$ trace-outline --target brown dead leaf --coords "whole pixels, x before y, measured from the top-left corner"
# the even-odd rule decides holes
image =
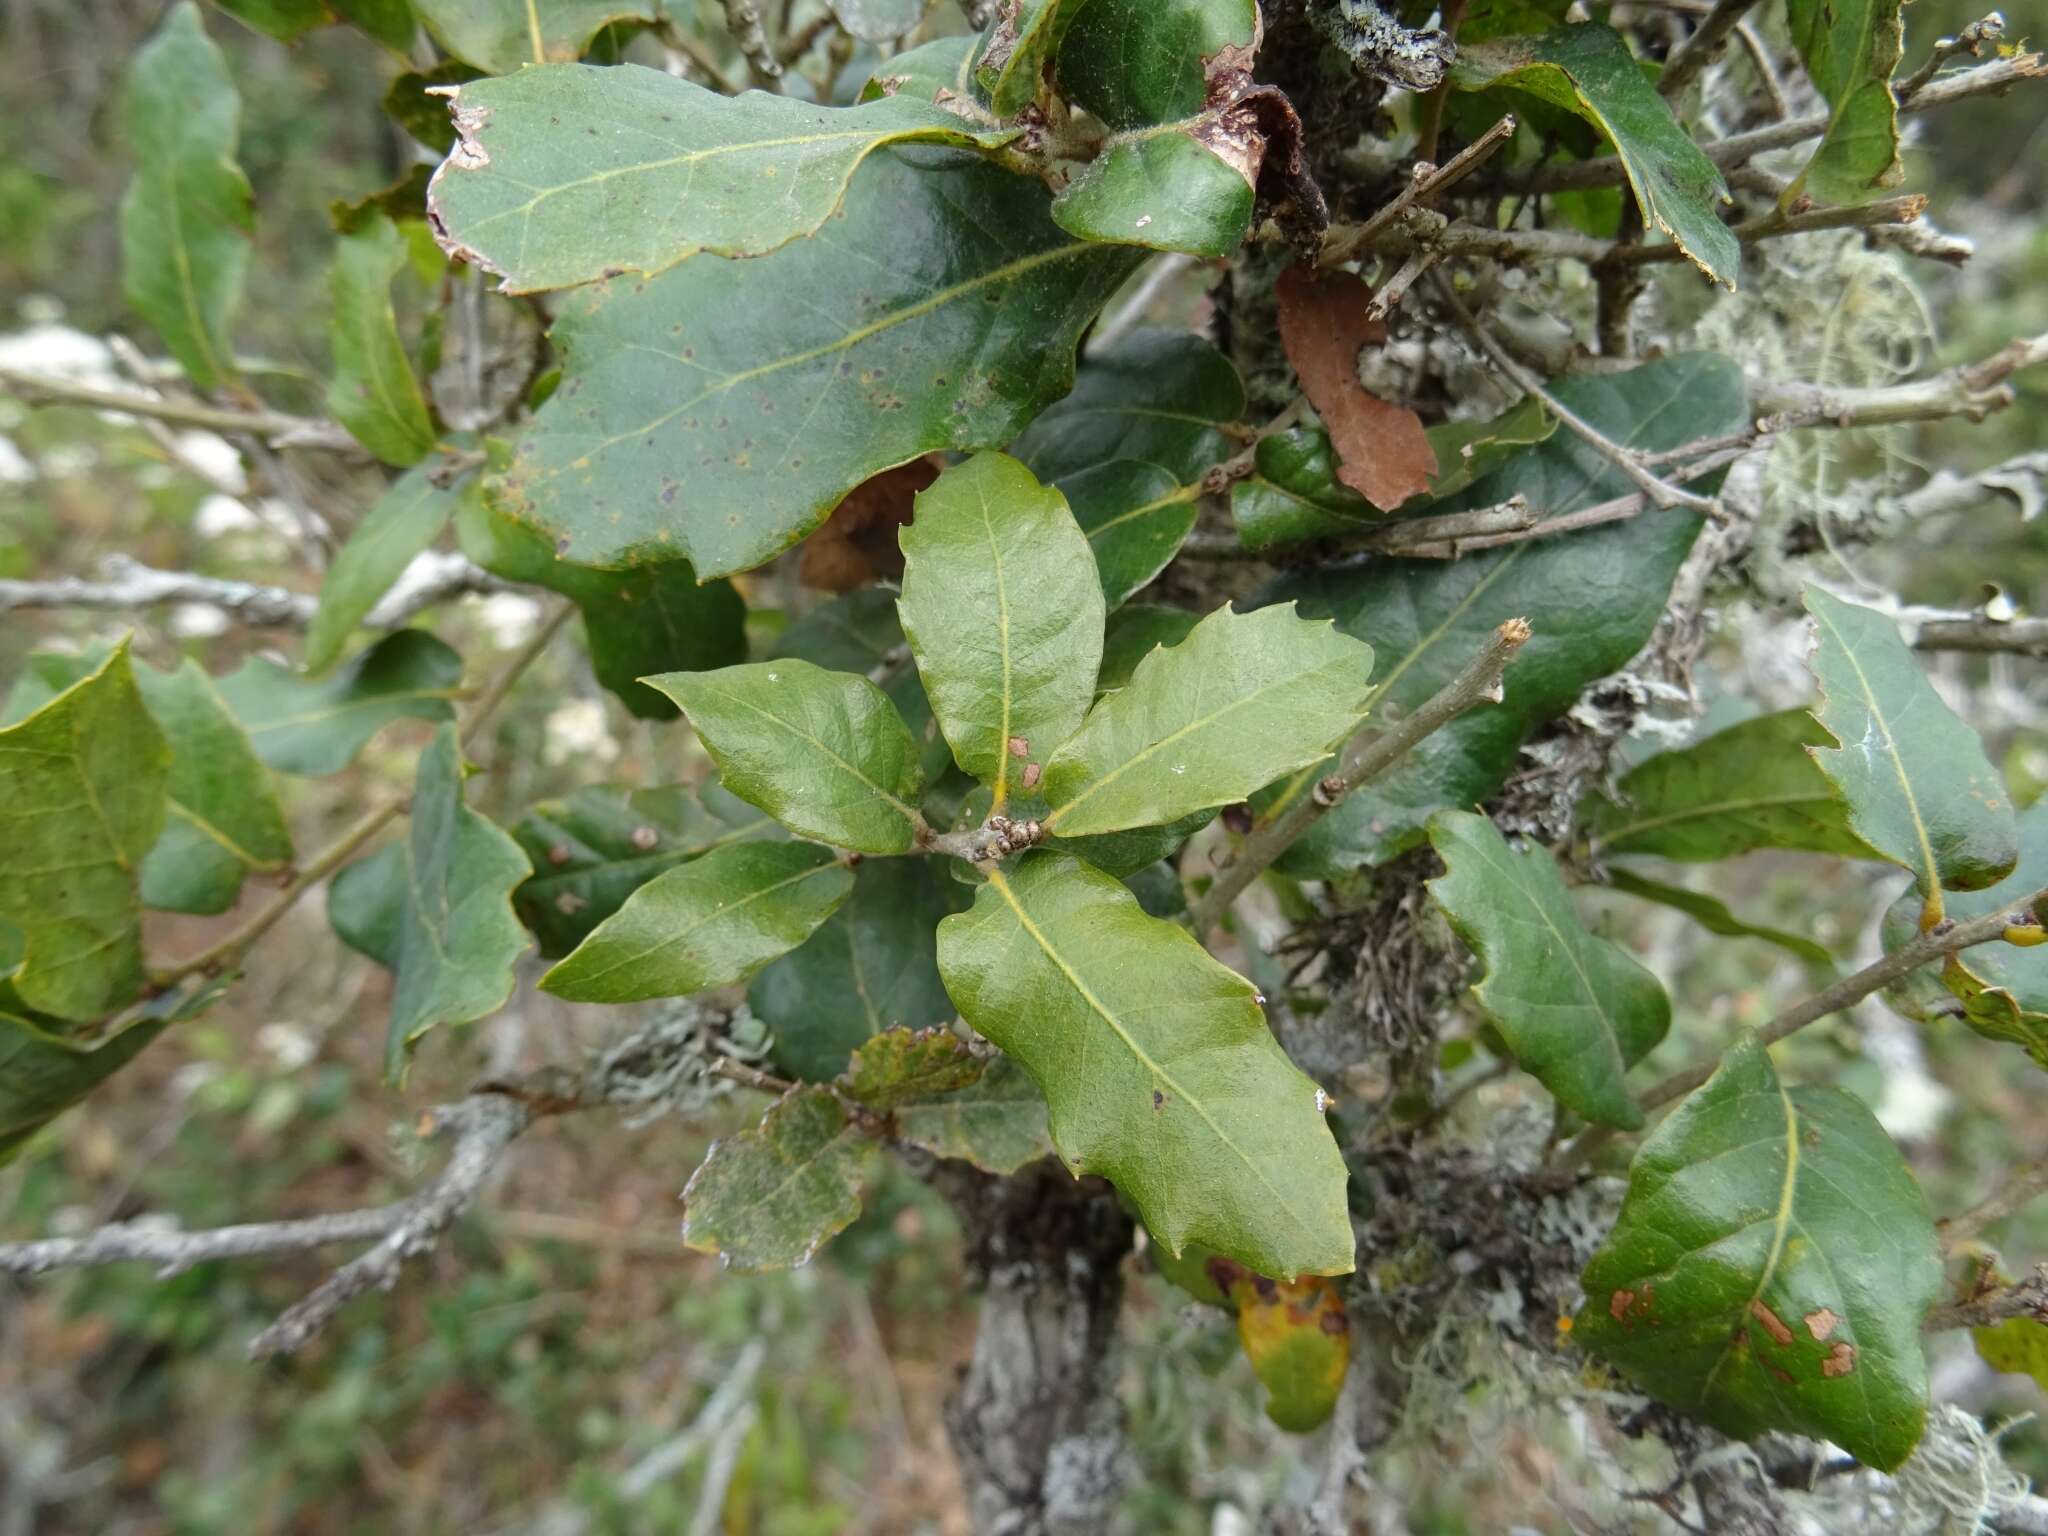
[[[1362,348],[1382,346],[1387,339],[1386,326],[1366,314],[1372,289],[1357,275],[1295,264],[1280,274],[1277,289],[1281,341],[1309,400],[1324,423],[1341,463],[1338,478],[1383,511],[1391,511],[1426,488],[1439,467],[1419,417],[1411,410],[1376,399],[1359,381],[1357,363]]]
[[[914,497],[937,478],[940,465],[929,456],[878,473],[850,491],[819,530],[803,545],[797,575],[803,584],[817,591],[847,592],[882,579],[900,578],[905,565],[898,543],[898,529],[912,520]]]

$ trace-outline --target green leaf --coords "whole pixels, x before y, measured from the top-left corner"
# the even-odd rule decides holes
[[[1900,0],[1787,0],[1786,17],[1791,37],[1811,80],[1830,104],[1829,126],[1809,162],[1782,196],[1786,206],[1803,193],[1827,204],[1855,204],[1866,200],[1881,188],[1897,186],[1902,181],[1896,101],[1890,83],[1904,50]]]
[[[1185,608],[1148,605],[1124,607],[1111,614],[1106,625],[1102,665],[1097,680],[1098,697],[1126,687],[1138,664],[1157,648],[1177,645],[1191,632],[1202,616]]]
[[[1943,917],[1943,889],[1975,889],[1994,884],[2012,870],[2018,858],[2017,827],[2009,798],[1976,733],[1942,702],[1889,618],[1808,585],[1804,600],[1817,625],[1818,643],[1810,663],[1825,695],[1816,718],[1839,746],[1813,748],[1814,761],[1842,795],[1853,832],[1880,854],[1912,872],[1924,904],[1923,927]]]
[[[246,730],[259,759],[277,771],[316,776],[341,772],[379,729],[401,718],[448,721],[461,678],[462,660],[449,646],[420,630],[400,630],[379,640],[323,681],[313,682],[278,664],[256,656],[219,683],[220,692]]]
[[[862,41],[880,43],[893,41],[915,29],[927,8],[925,0],[829,0],[829,8],[847,33]]]
[[[965,100],[973,92],[972,59],[978,40],[962,35],[938,38],[881,61],[859,95],[861,103],[898,95],[930,103],[943,91]]]
[[[1990,1326],[1972,1329],[1972,1338],[1978,1354],[1994,1371],[2029,1376],[2040,1386],[2048,1389],[2048,1326],[2032,1316],[2016,1316]]]
[[[438,438],[428,405],[398,331],[390,285],[410,261],[406,245],[392,219],[380,215],[364,218],[338,240],[331,286],[330,338],[335,370],[327,395],[329,410],[371,453],[400,468],[416,464],[431,452]]]
[[[8,979],[22,1006],[69,1021],[95,1021],[134,999],[145,978],[140,926],[139,868],[165,823],[169,750],[138,689],[126,639],[89,674],[0,736],[0,919],[14,924],[24,936],[23,954]]]
[[[1373,651],[1326,623],[1303,620],[1288,605],[1240,615],[1226,606],[1205,617],[1179,645],[1154,651],[1137,664],[1128,685],[1100,701],[1079,733],[1052,755],[1044,776],[1048,828],[1068,837],[1162,824],[1243,799],[1286,772],[1322,761],[1360,722],[1373,663]]]
[[[514,894],[514,909],[537,938],[542,956],[553,959],[570,953],[635,892],[653,878],[729,843],[782,836],[775,821],[714,784],[697,793],[678,786],[648,789],[598,785],[577,790],[565,800],[538,802],[511,831],[535,871]]]
[[[1181,927],[1146,916],[1129,890],[1113,878],[1070,857],[1034,850],[1010,870],[992,869],[969,912],[945,919],[938,931],[940,973],[966,1021],[1023,1065],[1049,1101],[1053,1141],[1071,1170],[1106,1176],[1136,1204],[1147,1226],[1170,1253],[1193,1240],[1273,1275],[1349,1272],[1354,1248],[1345,1196],[1346,1168],[1323,1119],[1324,1093],[1294,1067],[1269,1032],[1252,985],[1218,963]]]
[[[684,1242],[696,1251],[719,1254],[726,1265],[742,1274],[794,1268],[807,1264],[824,1242],[851,1224],[862,1212],[862,1189],[878,1158],[878,1143],[829,1088],[813,1086],[796,1089],[773,1104],[756,1127],[715,1142],[684,1190]]]
[[[621,570],[581,565],[558,558],[545,538],[471,498],[464,498],[457,513],[458,539],[467,555],[488,571],[509,581],[545,587],[573,601],[581,613],[592,670],[637,718],[673,720],[679,712],[668,698],[641,681],[654,672],[715,669],[744,660],[746,603],[727,580],[701,581],[689,561],[668,558]]]
[[[899,614],[935,714],[961,768],[993,787],[995,811],[1006,809],[1010,788],[1082,724],[1093,694],[1101,652],[1104,604],[1087,541],[1059,492],[1046,490],[1016,459],[986,452],[949,470],[917,497],[915,521],[900,536],[906,561]]]
[[[1589,795],[1577,815],[1593,852],[1600,856],[1645,854],[1683,862],[1717,861],[1761,848],[1793,849],[1852,858],[1880,857],[1848,828],[1847,809],[1807,749],[1834,741],[1806,710],[1790,710],[1742,721],[1687,747],[1652,756],[1617,782],[1613,798]]]
[[[935,930],[939,920],[966,907],[971,893],[932,860],[864,860],[854,872],[851,895],[800,947],[776,960],[756,977],[747,997],[752,1011],[774,1031],[773,1059],[782,1071],[805,1080],[827,1081],[846,1069],[850,1053],[863,1042],[893,1028],[925,1029],[949,1022],[957,1014],[938,973]]]
[[[411,0],[329,0],[337,14],[386,47],[402,54],[408,53],[414,45],[418,31]]]
[[[123,289],[129,305],[157,331],[197,388],[208,392],[235,375],[230,328],[241,294],[253,226],[251,188],[235,160],[241,105],[223,56],[207,36],[196,3],[182,0],[132,62],[121,98],[122,130],[137,167],[120,206]]]
[[[949,1093],[978,1083],[988,1063],[966,1041],[944,1029],[915,1030],[895,1027],[866,1041],[853,1052],[840,1086],[845,1095],[869,1110],[886,1114],[909,1102]]]
[[[951,769],[951,750],[939,731],[919,673],[909,659],[894,594],[876,586],[847,593],[811,611],[785,631],[773,654],[805,660],[829,670],[883,675],[880,686],[921,746],[919,762],[924,778],[929,784]]]
[[[912,1097],[898,1104],[893,1113],[897,1139],[942,1157],[965,1161],[986,1172],[1005,1176],[1053,1151],[1045,1099],[1027,1071],[1007,1056],[996,1056],[973,1085]]]
[[[1325,1424],[1335,1409],[1351,1359],[1350,1325],[1340,1288],[1324,1277],[1277,1281],[1247,1272],[1223,1259],[1216,1261],[1230,1277],[1230,1295],[1237,1311],[1240,1342],[1267,1394],[1267,1417],[1289,1433],[1306,1434]]]
[[[1046,73],[1073,18],[1090,0],[1011,0],[997,8],[996,18],[984,33],[972,63],[973,79],[977,97],[1000,118],[1011,118],[1037,99],[1044,85]]]
[[[1647,642],[1663,612],[1673,578],[1698,533],[1700,518],[1684,509],[1665,509],[1616,524],[1474,553],[1456,561],[1385,559],[1287,577],[1266,595],[1273,600],[1297,600],[1304,615],[1335,617],[1341,629],[1371,644],[1379,660],[1373,711],[1412,712],[1461,671],[1502,621],[1526,615],[1535,633],[1505,677],[1503,702],[1471,711],[1433,735],[1382,779],[1348,796],[1281,860],[1283,871],[1323,879],[1382,861],[1416,844],[1432,811],[1481,803],[1502,785],[1524,740],[1539,724],[1569,710],[1586,684],[1619,669]],[[1553,385],[1557,398],[1615,441],[1651,452],[1742,430],[1750,423],[1741,374],[1731,361],[1707,354],[1680,354],[1620,374],[1566,377]],[[1570,433],[1555,433],[1435,510],[1448,512],[1493,505],[1521,493],[1542,516],[1561,516],[1634,490],[1614,466]],[[1307,791],[1314,779],[1301,773],[1279,794],[1283,800]]]
[[[333,17],[324,0],[213,0],[218,8],[253,29],[282,42],[291,43],[309,31],[332,23]]]
[[[1753,924],[1738,917],[1724,902],[1709,894],[1646,878],[1626,868],[1616,867],[1608,871],[1604,882],[1617,891],[1683,912],[1709,932],[1725,937],[1761,939],[1813,965],[1832,966],[1834,956],[1825,946],[1803,936],[1765,925]]]
[[[467,1023],[497,1011],[512,994],[515,962],[531,942],[511,909],[511,894],[530,872],[526,856],[505,832],[464,802],[462,761],[454,725],[443,725],[419,760],[406,838],[341,871],[328,889],[329,921],[345,942],[393,972],[395,981],[385,1055],[386,1072],[395,1080],[402,1078],[413,1050],[428,1031],[439,1025]]]
[[[619,280],[566,296],[553,336],[564,357],[564,384],[540,410],[495,492],[504,510],[539,529],[570,558],[608,566],[685,555],[708,577],[761,565],[818,526],[847,492],[873,474],[938,449],[966,450],[1008,442],[1038,410],[1070,388],[1077,336],[1138,260],[1134,252],[1071,241],[1049,221],[1044,186],[961,154],[885,150],[862,164],[842,215],[812,237],[750,262],[698,258],[647,282]],[[763,296],[795,294],[807,303],[764,302]]]
[[[1640,1128],[1644,1118],[1625,1084],[1626,1073],[1663,1039],[1670,1025],[1670,1002],[1660,982],[1621,947],[1588,931],[1579,921],[1552,855],[1540,848],[1512,851],[1488,817],[1446,810],[1431,817],[1427,833],[1447,872],[1427,884],[1432,897],[1485,968],[1472,994],[1520,1061],[1566,1107],[1588,1120],[1624,1129]]]
[[[1250,226],[1263,139],[1236,99],[1249,83],[1249,64],[1260,30],[1255,0],[1189,0],[1163,5],[1155,0],[1086,0],[1068,31],[1058,58],[1060,91],[1111,129],[1103,145],[1054,201],[1053,215],[1063,228],[1086,238],[1212,257],[1227,256],[1241,244]]]
[[[1939,969],[1940,985],[1921,988],[1921,992],[1938,1000],[1945,992],[1961,1004],[1961,1015],[1970,1028],[1986,1038],[2020,1045],[2038,1065],[2048,1070],[2048,946],[2025,946],[1996,942],[1953,953]],[[1945,915],[1958,922],[2020,907],[2048,884],[2048,801],[2039,801],[2017,820],[2020,858],[2009,877],[1979,891],[1950,891],[1944,899]],[[1918,934],[1921,903],[1911,889],[1889,908],[1882,923],[1882,941],[1887,953],[1901,947]],[[1929,1011],[1908,992],[1901,999],[1908,1017],[1926,1017]],[[1907,980],[1932,979],[1933,973],[1924,968]]]
[[[351,634],[419,554],[431,546],[466,499],[473,499],[473,485],[446,489],[436,482],[434,466],[414,468],[392,484],[355,526],[326,574],[306,644],[305,667],[311,673],[323,672],[338,659]]]
[[[1510,86],[1578,115],[1613,141],[1646,227],[1666,234],[1709,276],[1733,290],[1740,264],[1740,244],[1717,211],[1730,197],[1721,172],[1689,136],[1634,59],[1621,35],[1604,24],[1590,22],[1558,27],[1535,36],[1507,38],[1461,49],[1450,80],[1463,91]]]
[[[838,109],[760,91],[731,98],[655,69],[555,64],[456,86],[450,99],[461,141],[436,175],[428,196],[437,231],[450,254],[500,275],[506,292],[523,293],[566,287],[628,273],[657,274],[700,252],[754,257],[816,232],[843,206],[853,174],[868,156],[889,144],[922,143],[994,147],[1015,136],[1014,130],[981,129],[952,111],[903,95]]]
[[[582,55],[599,32],[613,21],[653,21],[658,9],[653,0],[411,0],[419,18],[440,45],[456,57],[492,74],[511,74],[526,65],[573,60]]]
[[[863,853],[900,854],[910,850],[922,821],[915,806],[921,786],[917,744],[885,695],[863,677],[828,671],[794,658],[697,673],[671,673],[645,679],[681,706],[720,770],[725,788],[771,814],[797,834]]]
[[[1718,1071],[1646,1140],[1631,1167],[1629,1189],[1609,1240],[1584,1271],[1585,1302],[1572,1337],[1619,1367],[1648,1394],[1739,1439],[1775,1430],[1832,1441],[1868,1465],[1888,1472],[1903,1462],[1921,1437],[1929,1389],[1919,1329],[1942,1283],[1939,1250],[1926,1199],[1889,1138],[1861,1102],[1833,1088],[1785,1088],[1755,1036],[1745,1036],[1725,1055]]]
[[[613,1003],[685,995],[746,981],[770,961],[805,942],[852,890],[853,877],[825,848],[794,842],[745,842],[716,848],[643,884],[573,952],[542,977],[541,989],[571,1000]]]

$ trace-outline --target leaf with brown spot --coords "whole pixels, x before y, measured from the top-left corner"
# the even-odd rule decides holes
[[[1361,349],[1386,343],[1386,326],[1366,313],[1372,290],[1354,274],[1318,271],[1298,264],[1281,273],[1277,286],[1281,340],[1305,392],[1327,429],[1343,463],[1338,478],[1381,510],[1391,510],[1426,489],[1439,464],[1415,412],[1377,399],[1359,381],[1357,364]]]

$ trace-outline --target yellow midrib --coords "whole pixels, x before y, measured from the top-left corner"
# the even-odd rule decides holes
[[[838,867],[834,862],[811,865],[793,875],[787,876],[733,901],[721,904],[689,924],[667,932],[657,941],[623,957],[601,970],[575,978],[586,987],[626,967],[638,964],[658,951],[680,944],[706,925],[732,914],[783,889]],[[573,954],[560,963],[565,967]]]
[[[1781,1262],[1790,1231],[1800,1157],[1797,1112],[1780,1080],[1776,1085],[1786,1121],[1786,1163],[1771,1245],[1756,1286],[1738,1314],[1734,1329],[1701,1387],[1701,1402],[1709,1398],[1721,1369],[1733,1355],[1736,1342],[1746,1331],[1751,1310],[1764,1296]]]
[[[1832,620],[1822,612],[1814,615],[1834,639],[1842,657],[1854,674],[1870,714],[1882,731],[1886,753],[1890,759],[1910,816],[1920,850],[1928,904],[1936,904],[1940,901],[1941,880],[1930,838],[1897,743],[1897,738],[1869,680],[1853,650]]]

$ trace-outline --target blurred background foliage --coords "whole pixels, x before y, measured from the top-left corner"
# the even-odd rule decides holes
[[[728,1106],[725,1125],[557,1123],[528,1139],[488,1208],[394,1295],[363,1300],[302,1357],[256,1368],[242,1358],[249,1337],[323,1274],[321,1258],[201,1268],[164,1281],[132,1265],[0,1287],[0,1533],[433,1532],[953,1533],[967,1530],[941,1416],[973,1332],[954,1219],[920,1181],[897,1174],[818,1264],[784,1277],[734,1278],[680,1245],[675,1195],[709,1139],[749,1112]],[[305,907],[258,956],[249,981],[0,1172],[0,1232],[29,1237],[155,1212],[192,1226],[301,1215],[396,1197],[411,1186],[392,1118],[457,1091],[482,1069],[573,1056],[610,1022],[524,989],[514,1009],[424,1057],[402,1104],[376,1087],[386,975],[333,942],[317,907]],[[130,170],[110,110],[121,68],[160,12],[154,0],[0,0],[0,360],[106,366],[103,336],[123,328],[113,210]],[[328,205],[390,184],[412,153],[378,108],[396,64],[349,28],[321,30],[291,50],[209,13],[243,95],[242,155],[260,214],[241,335],[278,404],[316,411],[326,370]],[[237,496],[238,466],[80,410],[0,402],[0,576],[81,574],[115,551],[158,566],[313,587],[279,511]],[[1630,1528],[1626,1487],[1586,1485],[1584,1416],[1534,1402],[1530,1362],[1446,1338],[1375,1470],[1415,1533]],[[1270,1426],[1226,1315],[1189,1304],[1136,1262],[1120,1370],[1139,1465],[1124,1530],[1240,1536],[1299,1468],[1296,1443]],[[1913,120],[1907,187],[1928,193],[1932,222],[1979,245],[1965,270],[1922,264],[1884,301],[1921,317],[1912,367],[1972,359],[2048,324],[2048,119],[2024,93]],[[1938,1211],[1968,1203],[2012,1159],[2048,1152],[2037,1081],[1952,1023],[1917,1032],[1874,1002],[1789,1048],[1868,1098],[1913,1157]],[[627,717],[570,648],[558,648],[495,724],[472,799],[507,823],[535,799],[606,778],[651,783],[703,777],[701,757]],[[1761,944],[1706,941],[1675,914],[1590,896],[1592,909],[1667,980],[1680,1020],[1656,1067],[1690,1059],[1812,983],[1799,962]],[[2028,611],[2048,611],[2048,517],[2024,523],[2004,504],[1942,519],[1842,557],[1913,602],[1970,608],[1991,575]],[[2048,382],[2021,377],[2022,405],[1989,421],[1863,435],[1791,470],[1848,531],[1872,484],[1913,485],[1931,467],[1975,468],[2048,441]],[[1844,956],[1869,950],[1892,888],[1850,865],[1759,854],[1698,877],[1750,919],[1813,934]],[[2048,721],[2038,663],[1946,657],[1936,677],[2001,751],[2022,805],[2048,787]],[[1766,708],[1806,701],[1801,627],[1738,599],[1711,654],[1727,690]],[[336,826],[379,787],[406,783],[421,734],[388,731],[343,777],[290,781],[295,824]],[[1937,1352],[1935,1389],[1998,1423],[2041,1406],[2031,1382],[1992,1375],[1955,1334]],[[517,647],[539,612],[526,597],[467,599],[440,632],[478,659]],[[221,674],[267,638],[175,612],[141,646],[159,664],[184,651]],[[126,627],[107,616],[33,613],[0,625],[0,685],[39,644],[86,644]],[[1917,0],[1908,13],[1907,68],[1978,13],[1971,0]],[[1511,1077],[1470,1097],[1473,1127],[1537,1100]],[[2024,1425],[2003,1442],[2015,1466],[2048,1481],[2048,1440]],[[2048,1216],[1997,1234],[2014,1265],[2048,1254]],[[766,631],[799,596],[766,573],[746,581]],[[732,1381],[744,1406],[692,1441],[692,1421]],[[171,945],[195,944],[221,920],[153,916]],[[699,1490],[722,1455],[730,1489],[701,1527]],[[1875,291],[1829,280],[1825,252],[1816,283],[1837,307]],[[360,507],[375,484],[316,488]],[[1162,296],[1163,313],[1188,313],[1187,290]]]

